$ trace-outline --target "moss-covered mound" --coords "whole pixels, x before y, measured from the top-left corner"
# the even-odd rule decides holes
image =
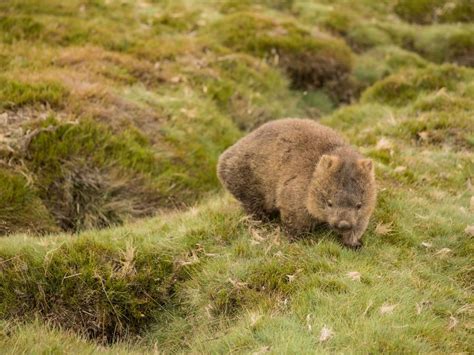
[[[6,247],[2,251],[1,263],[0,290],[1,301],[0,310],[2,317],[23,317],[37,314],[57,324],[103,342],[118,340],[131,333],[135,333],[152,320],[168,300],[172,292],[172,286],[179,276],[179,265],[175,265],[172,255],[179,253],[179,249],[169,246],[150,244],[137,252],[136,242],[127,241],[119,236],[103,236],[99,239],[85,236],[76,240],[57,244],[53,253],[42,248],[31,249],[26,243],[18,255],[19,249]],[[117,239],[123,240],[117,244]]]
[[[439,22],[443,23],[450,22],[472,22],[474,19],[474,3],[470,0],[456,0],[452,1],[444,0],[418,0],[414,1],[410,0],[398,0],[394,8],[395,13],[406,21],[421,24],[429,24],[435,22]]]
[[[340,111],[328,122],[339,127],[350,130],[353,134],[357,133],[352,126],[366,121],[372,125],[359,133],[360,143],[377,146],[372,152],[374,156],[387,162],[393,161],[394,167],[401,166],[400,170],[403,175],[409,158],[403,162],[404,150],[411,146],[422,149],[427,154],[427,149],[442,149],[452,160],[443,160],[439,157],[426,159],[427,167],[432,164],[428,174],[425,170],[422,178],[428,183],[452,189],[456,183],[461,185],[473,173],[472,157],[474,130],[474,119],[471,112],[474,107],[472,92],[473,70],[451,65],[436,66],[431,65],[420,69],[406,69],[377,82],[363,93],[360,105]],[[438,181],[427,176],[433,174],[441,177]],[[388,118],[390,123],[387,127],[383,124]],[[457,169],[456,174],[450,172],[450,169]]]
[[[40,196],[60,227],[65,230],[77,231],[82,229],[102,227],[120,223],[127,217],[138,217],[148,215],[159,205],[161,195],[151,187],[150,176],[160,168],[159,162],[145,140],[135,132],[135,135],[124,133],[116,138],[104,127],[90,121],[85,121],[78,124],[60,124],[54,120],[43,122],[24,147],[23,158],[31,173]]]
[[[294,87],[306,89],[324,88],[329,93],[342,100],[347,99],[350,95],[349,77],[352,64],[351,51],[342,41],[332,38],[325,34],[319,33],[312,33],[290,21],[277,21],[273,18],[248,12],[240,12],[222,18],[211,26],[211,30],[223,45],[234,50],[250,53],[266,59],[270,62],[282,67],[289,76]]]
[[[445,61],[467,66],[474,66],[474,25],[470,24],[468,25],[442,25],[432,26],[422,29],[420,33],[413,39],[413,46],[416,51],[425,57],[435,62],[440,63]]]
[[[425,95],[430,92],[435,92],[443,89],[449,91],[454,91],[461,90],[464,85],[474,78],[472,70],[466,69],[451,65],[437,66],[433,65],[425,69],[417,70],[406,70],[398,74],[389,77],[376,83],[363,94],[362,101],[377,102],[397,106],[405,105],[420,96]]]
[[[427,66],[428,62],[415,53],[408,51],[392,45],[393,46],[380,46],[367,51],[359,56],[354,67],[354,76],[362,83],[367,86],[369,86],[375,82],[391,74],[396,73],[401,70],[411,68],[423,68]]]
[[[0,167],[0,234],[6,234],[28,231],[33,233],[37,233],[57,231],[54,222],[46,208],[31,184],[19,172],[15,173]]]

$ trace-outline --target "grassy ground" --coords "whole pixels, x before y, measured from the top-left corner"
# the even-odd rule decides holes
[[[474,72],[473,11],[469,1],[414,1],[395,0],[350,2],[345,0],[219,1],[102,1],[12,0],[0,4],[0,306],[0,353],[157,353],[198,353],[431,352],[435,353],[474,352],[473,256],[474,170]],[[311,117],[335,128],[376,163],[379,199],[362,251],[355,252],[342,247],[331,232],[322,230],[312,237],[291,243],[276,224],[262,225],[245,217],[236,201],[220,189],[214,171],[218,155],[244,133],[266,121],[288,116]]]

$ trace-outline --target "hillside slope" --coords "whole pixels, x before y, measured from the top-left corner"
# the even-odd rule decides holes
[[[409,1],[397,0],[348,2],[344,0],[282,1],[101,1],[13,0],[0,4],[0,304],[0,352],[114,353],[194,353],[435,352],[474,352],[473,267],[474,161],[474,13],[469,1],[432,1],[433,13],[411,6]],[[290,242],[277,224],[261,224],[246,217],[235,200],[220,189],[214,172],[218,155],[244,133],[266,121],[290,116],[309,117],[335,128],[375,162],[379,194],[376,210],[365,238],[365,247],[357,252],[343,248],[331,232],[323,230],[306,239]]]

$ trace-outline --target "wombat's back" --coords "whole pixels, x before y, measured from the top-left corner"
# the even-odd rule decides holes
[[[284,119],[269,122],[263,125],[238,141],[224,152],[219,159],[217,170],[219,178],[225,187],[238,199],[242,202],[247,210],[259,209],[272,210],[275,206],[278,183],[296,175],[309,180],[316,164],[323,154],[345,144],[344,140],[334,131],[311,120],[301,119]]]

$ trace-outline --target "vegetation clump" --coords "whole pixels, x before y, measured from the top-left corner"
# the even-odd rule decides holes
[[[60,124],[54,121],[45,121],[28,143],[23,158],[31,172],[35,176],[34,180],[40,196],[60,227],[65,230],[75,231],[87,228],[103,227],[122,222],[125,217],[149,215],[159,200],[159,194],[150,187],[150,180],[145,177],[158,167],[152,152],[141,142],[128,136],[113,137],[107,129],[91,121],[78,124]]]
[[[391,76],[376,83],[363,94],[362,100],[366,102],[379,102],[387,104],[399,105],[403,105],[415,99],[421,94],[423,94],[444,89],[448,91],[454,91],[461,80],[472,78],[472,72],[452,65],[445,65],[443,66],[433,66],[420,70],[408,70]]]
[[[212,25],[211,30],[222,44],[235,50],[249,53],[262,57],[283,68],[290,78],[293,86],[300,89],[315,89],[322,88],[335,97],[344,101],[348,99],[350,95],[349,77],[352,66],[352,55],[350,49],[341,41],[323,34],[311,33],[293,22],[287,21],[276,21],[269,17],[248,12],[242,12],[226,16]]]
[[[419,35],[414,38],[413,46],[416,51],[426,58],[438,63],[445,62],[450,62],[465,66],[474,66],[474,26],[471,24],[467,25],[440,25],[424,28]]]
[[[395,13],[408,22],[412,22],[420,24],[428,24],[436,22],[444,23],[459,22],[470,22],[474,20],[474,4],[469,0],[457,0],[453,1],[441,0],[420,0],[416,1],[404,0],[398,0],[398,1],[394,8]]]
[[[411,68],[423,68],[427,66],[428,62],[415,53],[402,49],[399,47],[391,45],[392,46],[380,46],[365,52],[359,56],[354,67],[354,75],[362,85],[369,86],[377,81],[382,79],[401,70]]]
[[[35,40],[39,38],[44,30],[44,26],[40,23],[36,21],[30,16],[0,16],[0,27],[1,33],[0,37],[3,42],[10,43],[17,40]]]
[[[0,170],[0,234],[9,234],[21,232],[41,233],[48,232],[57,231],[51,217],[38,194],[23,176],[18,173],[11,172],[2,167]]]
[[[5,250],[2,256],[0,292],[2,299],[0,310],[2,317],[21,316],[36,313],[62,326],[103,342],[116,341],[131,332],[135,332],[152,319],[154,311],[159,309],[169,296],[176,276],[172,260],[165,249],[152,248],[147,251],[143,250],[137,255],[133,244],[119,246],[85,237],[64,245],[59,245],[53,253],[36,252],[26,247],[19,258],[15,252]],[[22,275],[19,279],[13,274]],[[160,280],[158,284],[151,280]]]
[[[67,91],[59,82],[46,82],[32,83],[19,81],[10,79],[3,76],[4,77],[0,77],[0,108],[6,109],[24,106],[24,105],[45,104],[52,106],[59,106],[67,96]]]

